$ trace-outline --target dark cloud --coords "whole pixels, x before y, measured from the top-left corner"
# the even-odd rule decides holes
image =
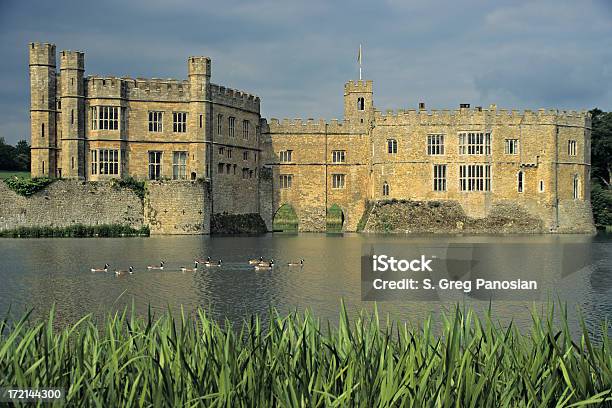
[[[33,41],[55,42],[59,49],[77,49],[86,51],[86,73],[141,77],[186,77],[186,58],[191,55],[210,55],[213,59],[213,82],[259,94],[265,117],[341,117],[343,83],[357,76],[356,51],[359,43],[364,43],[364,71],[367,78],[375,80],[375,104],[381,109],[415,107],[420,100],[433,108],[452,108],[463,102],[484,105],[494,103],[507,108],[557,107],[570,109],[611,108],[612,96],[607,85],[612,77],[612,9],[608,0],[556,0],[444,1],[388,0],[380,2],[360,0],[347,2],[280,0],[243,1],[229,0],[148,0],[88,2],[70,0],[59,3],[39,0],[24,2],[0,0],[0,50],[4,58],[0,68],[0,136],[12,142],[29,135],[28,115],[29,93],[26,43]]]

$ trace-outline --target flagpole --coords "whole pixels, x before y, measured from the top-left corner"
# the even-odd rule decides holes
[[[359,80],[362,80],[362,47],[360,43],[359,50]]]

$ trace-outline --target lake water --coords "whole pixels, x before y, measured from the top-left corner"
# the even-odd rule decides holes
[[[134,303],[139,313],[145,314],[149,304],[157,314],[169,307],[176,312],[182,304],[188,313],[199,307],[206,308],[216,318],[239,322],[253,313],[266,313],[270,304],[283,312],[311,308],[320,318],[337,320],[341,298],[353,314],[363,308],[372,311],[374,303],[361,301],[360,258],[364,247],[383,244],[404,245],[445,245],[449,243],[465,243],[492,244],[491,255],[500,267],[521,261],[534,277],[542,276],[543,287],[536,299],[514,300],[510,297],[492,302],[494,317],[503,322],[513,321],[524,327],[530,323],[530,308],[544,306],[548,299],[558,297],[567,303],[572,331],[579,328],[578,308],[590,330],[597,330],[605,317],[612,322],[612,235],[585,236],[543,235],[507,236],[420,236],[351,234],[337,235],[313,234],[269,234],[255,237],[163,236],[146,238],[88,239],[0,239],[0,316],[4,316],[10,307],[14,316],[29,308],[38,316],[47,314],[54,303],[59,324],[77,321],[85,313],[103,314]],[[434,301],[405,300],[376,303],[380,312],[397,319],[417,322],[430,312],[437,312],[458,302],[470,304],[481,310],[489,307],[489,302],[459,291],[447,293]],[[581,256],[570,251],[583,251],[577,248],[592,250],[593,260],[570,273],[557,273],[554,259]],[[197,272],[180,272],[180,266],[193,267],[192,259],[207,256],[223,260],[222,268],[202,268]],[[255,271],[245,261],[260,256],[277,259],[279,264],[271,271]],[[114,268],[126,269],[132,264],[136,270],[133,275],[115,277]],[[90,268],[111,264],[109,273],[91,273]],[[305,258],[304,268],[290,268],[286,262]],[[165,261],[164,271],[147,270],[147,265],[157,264],[161,260]],[[542,253],[553,253],[552,258],[542,262]],[[509,243],[513,249],[512,253],[505,253]]]

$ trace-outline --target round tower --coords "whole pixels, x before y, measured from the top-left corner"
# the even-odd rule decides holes
[[[29,43],[29,52],[30,93],[31,99],[30,107],[31,125],[31,177],[56,177],[56,152],[57,148],[56,129],[56,49],[54,44],[42,43]]]
[[[75,51],[65,51],[60,52],[60,95],[61,105],[60,124],[61,128],[60,159],[57,166],[61,171],[62,177],[71,178],[85,178],[85,171],[84,110],[84,53]]]
[[[197,177],[207,177],[211,174],[208,168],[209,158],[212,150],[209,145],[212,141],[212,132],[211,119],[212,115],[211,104],[211,88],[210,84],[211,70],[211,58],[200,56],[193,57],[188,57],[188,75],[190,94],[189,114],[188,121],[190,125],[189,128],[194,130],[195,141],[196,140],[205,142],[204,148],[197,152],[190,166],[191,172],[195,172]]]

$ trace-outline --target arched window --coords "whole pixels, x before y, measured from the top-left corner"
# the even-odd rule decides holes
[[[573,180],[573,197],[574,199],[578,199],[580,195],[580,183],[579,176],[576,174],[575,173]]]
[[[385,181],[383,184],[382,191],[382,195],[384,196],[388,196],[389,194],[389,184]]]
[[[44,139],[45,136],[45,124],[43,123],[41,127],[41,134]]]
[[[357,102],[357,104],[358,110],[363,111],[365,108],[365,102],[363,97],[358,97]]]
[[[388,153],[391,154],[396,154],[397,152],[397,140],[395,139],[389,139],[387,140],[388,148]]]
[[[524,189],[524,175],[522,171],[519,171],[517,177],[517,189],[519,193],[522,193]]]

